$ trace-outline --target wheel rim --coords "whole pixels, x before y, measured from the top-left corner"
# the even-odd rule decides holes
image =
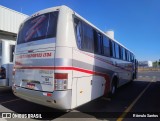
[[[116,90],[115,85],[113,85],[112,88],[112,94],[116,93],[115,92],[115,88]]]

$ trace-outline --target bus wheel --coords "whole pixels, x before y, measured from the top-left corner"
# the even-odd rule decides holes
[[[111,87],[111,89],[109,93],[109,97],[111,98],[115,95],[117,88],[117,82],[115,78],[112,82]]]
[[[133,73],[132,78],[130,81],[130,83],[132,83],[134,79],[135,75]]]

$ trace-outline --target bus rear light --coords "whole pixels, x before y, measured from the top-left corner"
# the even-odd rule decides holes
[[[55,77],[54,84],[54,89],[57,90],[66,90],[67,89],[68,75],[67,73],[55,73],[54,76]]]
[[[51,93],[47,93],[47,96],[51,97],[53,95]]]
[[[55,79],[68,79],[68,74],[66,73],[55,73],[54,75]]]

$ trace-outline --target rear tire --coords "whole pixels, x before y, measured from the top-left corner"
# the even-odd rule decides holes
[[[109,97],[112,98],[115,96],[117,89],[117,80],[115,78],[112,82],[111,87],[111,89],[109,93]]]
[[[132,83],[134,79],[135,75],[133,73],[132,78],[130,81],[130,83]]]

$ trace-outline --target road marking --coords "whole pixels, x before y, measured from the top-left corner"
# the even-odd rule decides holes
[[[149,87],[154,80],[155,79],[151,80],[151,81],[145,88],[138,96],[129,106],[122,114],[117,120],[118,121],[122,121],[124,119],[128,112],[130,112],[130,111],[132,108],[141,97]]]
[[[1,102],[0,104],[3,104],[15,101],[20,100],[22,99],[12,99],[14,100],[4,101],[6,102]]]

